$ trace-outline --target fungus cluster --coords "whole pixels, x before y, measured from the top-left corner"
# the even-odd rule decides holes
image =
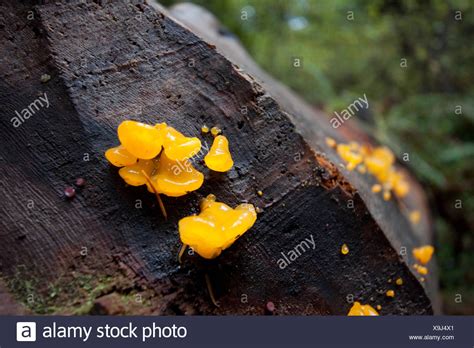
[[[342,143],[338,144],[333,138],[326,138],[326,144],[330,147],[336,149],[337,154],[346,162],[346,169],[352,171],[355,169],[362,174],[369,173],[378,181],[372,186],[371,191],[374,193],[382,193],[383,200],[387,201],[391,199],[392,193],[401,198],[405,197],[409,192],[410,188],[408,182],[401,171],[395,167],[395,157],[392,151],[386,147],[373,147],[369,145],[362,145],[353,141],[346,144]],[[415,210],[409,213],[409,219],[413,224],[417,224],[420,220],[421,216],[420,212]]]
[[[208,195],[201,203],[201,211],[199,215],[185,217],[179,221],[179,226],[180,238],[184,245],[188,245],[202,257],[208,259],[212,259],[220,255],[222,251],[229,247],[255,223],[257,217],[255,209],[252,204],[241,204],[234,208],[234,209],[223,203],[216,201],[215,195]]]
[[[337,152],[341,158],[347,162],[346,168],[351,171],[357,168],[359,172],[364,173],[368,172],[376,178],[379,184],[374,185],[373,192],[380,192],[383,188],[384,199],[389,200],[392,192],[400,198],[405,197],[409,191],[409,186],[402,173],[394,167],[395,157],[391,150],[385,147],[377,147],[373,148],[366,145],[361,145],[355,142],[351,142],[347,144],[335,144]]]
[[[431,259],[434,252],[434,247],[430,245],[427,245],[412,249],[412,253],[415,259],[423,265],[415,264],[413,266],[418,273],[422,275],[427,275],[428,273],[428,268],[424,265],[428,264]]]
[[[147,185],[148,191],[156,194],[165,217],[166,213],[158,194],[162,194],[172,197],[178,197],[199,189],[204,181],[204,175],[194,167],[189,160],[201,151],[201,141],[196,137],[188,137],[165,123],[160,123],[153,126],[136,121],[126,120],[119,125],[117,134],[121,145],[108,149],[104,155],[113,166],[120,167],[119,174],[128,185],[135,186]],[[253,226],[256,220],[256,214],[254,206],[250,204],[241,204],[234,209],[223,203],[215,202],[215,196],[210,195],[201,202],[201,213],[196,216],[189,216],[179,220],[179,231],[181,239],[185,246],[189,245],[201,256],[209,259],[217,257],[222,251],[227,248],[240,236]],[[231,169],[234,163],[229,149],[229,142],[218,127],[212,127],[211,132],[214,136],[213,144],[204,158],[205,165],[212,170],[220,172],[225,172]],[[208,127],[203,126],[202,133],[208,133]]]

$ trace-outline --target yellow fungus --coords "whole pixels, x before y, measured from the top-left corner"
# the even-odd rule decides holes
[[[351,171],[356,168],[362,174],[369,173],[373,175],[380,184],[377,184],[372,187],[372,191],[375,193],[382,191],[382,185],[387,193],[384,193],[384,199],[389,200],[391,196],[391,191],[399,197],[403,197],[407,195],[409,191],[409,185],[401,172],[396,170],[394,166],[395,158],[391,150],[385,147],[379,147],[373,148],[353,142],[347,144],[337,144],[337,151],[339,156],[347,162],[346,168]]]
[[[147,175],[151,175],[155,167],[155,164],[153,160],[146,160],[140,159],[137,163],[129,166],[123,167],[119,170],[119,174],[124,180],[128,184],[132,186],[138,186],[145,185],[147,181],[145,176],[142,171],[144,171]]]
[[[193,167],[190,161],[174,161],[168,158],[164,152],[160,157],[157,164],[156,173],[151,177],[151,181],[157,192],[173,197],[177,197],[182,196],[190,192],[198,189],[202,186],[204,179],[204,175]],[[153,192],[152,188],[148,187],[149,192]]]
[[[201,132],[205,134],[209,132],[209,130],[210,130],[208,126],[204,125],[201,127]]]
[[[410,220],[413,224],[417,224],[420,221],[421,215],[420,211],[416,210],[411,212],[410,212],[409,216]]]
[[[201,147],[201,141],[196,137],[187,137],[172,127],[168,126],[164,123],[165,127],[158,125],[156,126],[161,126],[161,133],[164,139],[163,146],[164,152],[169,159],[177,161],[183,161],[189,159],[195,155],[200,151]]]
[[[332,148],[335,148],[337,145],[336,141],[332,138],[328,137],[327,136],[325,140],[327,145]]]
[[[211,128],[211,133],[214,137],[215,136],[219,135],[222,131],[221,129],[216,126],[215,126]]]
[[[118,136],[121,143],[129,153],[141,159],[151,159],[157,156],[161,151],[163,143],[163,137],[159,130],[153,126],[134,121],[127,120],[121,123],[118,128]]]
[[[394,290],[389,290],[386,292],[386,296],[388,297],[392,297],[392,299],[395,295],[395,294]]]
[[[428,274],[428,269],[426,267],[419,265],[415,264],[414,267],[417,271],[419,274],[426,275]]]
[[[348,163],[346,166],[347,169],[351,171],[352,170],[359,164],[363,161],[363,157],[360,153],[356,151],[357,149],[353,144],[338,144],[337,147],[337,151],[340,157],[344,159]]]
[[[427,264],[431,259],[434,252],[434,247],[430,245],[426,245],[418,248],[414,248],[412,251],[413,256],[421,263],[423,264]]]
[[[373,307],[367,304],[368,305],[361,305],[359,302],[355,301],[348,314],[348,316],[378,316],[379,314]]]
[[[260,196],[263,196],[263,192],[260,190],[258,192],[257,190],[257,194]]]
[[[403,281],[402,278],[398,278],[396,281],[396,284],[400,286],[403,285]]]
[[[381,305],[377,305],[376,307],[379,312],[382,308]]]
[[[343,255],[347,255],[349,253],[349,249],[347,245],[345,244],[344,243],[341,247],[341,252]]]
[[[383,199],[386,201],[390,200],[391,196],[391,195],[390,191],[384,191],[383,195]]]
[[[379,184],[374,184],[371,189],[373,193],[376,193],[381,192],[382,188],[383,187]]]
[[[233,161],[229,149],[229,143],[226,137],[222,135],[217,135],[214,139],[213,143],[210,149],[208,154],[204,157],[205,164],[212,170],[220,172],[225,172],[231,169],[233,165]]]
[[[108,149],[105,153],[105,156],[108,161],[115,166],[120,167],[122,167],[132,165],[136,163],[137,161],[137,157],[131,154],[121,145],[116,147]]]
[[[201,256],[207,259],[212,259],[220,255],[221,252],[229,247],[255,223],[257,217],[254,206],[250,204],[240,204],[234,209],[223,203],[217,202],[214,195],[210,195],[201,202],[201,211],[199,215],[189,216],[184,218],[179,221],[179,232],[182,243],[188,245]]]

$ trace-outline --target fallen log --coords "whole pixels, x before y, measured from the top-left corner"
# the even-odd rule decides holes
[[[258,83],[258,69],[248,73],[235,65],[243,62],[229,51],[230,61],[215,50],[219,43],[211,44],[187,30],[165,12],[145,4],[86,2],[24,4],[9,0],[1,3],[2,23],[0,107],[2,215],[0,235],[0,271],[13,296],[35,313],[222,314],[264,314],[266,303],[273,302],[277,314],[347,314],[353,300],[382,305],[381,314],[431,314],[436,306],[436,273],[434,268],[423,284],[411,266],[414,262],[410,251],[413,247],[431,242],[431,229],[423,191],[409,173],[411,190],[403,205],[420,209],[422,217],[418,226],[411,225],[396,199],[387,202],[370,193],[371,179],[340,167],[341,159],[325,142],[325,138],[370,140],[353,126],[337,131],[331,128],[327,119],[271,78]],[[199,135],[204,143],[213,140],[200,134],[201,125],[218,125],[229,139],[235,164],[229,173],[217,174],[200,167],[207,177],[202,189],[180,198],[164,198],[169,217],[165,221],[153,196],[141,188],[127,187],[102,155],[106,149],[117,144],[116,126],[127,118],[149,123],[166,122],[188,135]],[[254,204],[261,211],[254,227],[213,262],[203,262],[198,255],[186,254],[182,266],[176,261],[180,246],[177,230],[178,219],[197,212],[200,199],[210,193],[232,206],[246,201]],[[86,179],[85,187],[77,187],[75,198],[65,200],[64,189],[80,178]],[[204,276],[209,277],[221,307],[215,307],[209,299]],[[404,279],[393,299],[384,295],[395,278]],[[340,254],[343,243],[350,247],[347,255]]]

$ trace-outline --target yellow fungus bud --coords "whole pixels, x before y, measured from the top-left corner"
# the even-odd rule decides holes
[[[415,210],[415,211],[410,212],[409,219],[410,217],[410,221],[414,224],[416,224],[420,221],[421,215],[419,211]]]
[[[377,305],[376,307],[379,312],[382,308],[381,305]]]
[[[337,144],[336,141],[332,138],[328,137],[326,137],[326,143],[329,147],[334,148],[338,145]]]
[[[137,157],[131,154],[121,145],[116,147],[108,149],[105,153],[105,156],[108,161],[115,166],[120,167],[128,166],[136,163],[137,161]]]
[[[426,267],[419,265],[415,265],[415,268],[419,274],[426,275],[428,274],[428,269]]]
[[[434,247],[430,245],[426,245],[418,248],[414,248],[412,251],[413,256],[421,263],[426,264],[430,261],[432,256],[434,252]]]
[[[388,297],[392,297],[392,299],[395,295],[395,294],[394,290],[389,290],[386,292],[386,296]]]
[[[220,172],[225,172],[231,169],[233,165],[233,161],[229,149],[229,145],[228,141],[226,137],[222,135],[217,135],[214,139],[213,143],[210,149],[208,154],[204,157],[205,164],[212,170]]]
[[[198,138],[194,137],[187,137],[172,127],[168,126],[162,129],[162,133],[164,140],[163,144],[164,152],[168,158],[172,160],[183,161],[189,159],[195,155],[200,151],[201,146],[201,142]]]
[[[403,285],[403,281],[402,278],[398,278],[396,281],[396,284],[400,286]]]
[[[341,247],[341,252],[343,255],[347,255],[349,253],[349,249],[347,245],[345,244],[344,243]]]
[[[159,130],[153,126],[134,121],[127,120],[121,123],[118,128],[118,136],[121,143],[129,153],[141,159],[151,159],[157,156],[161,151],[163,142],[163,138]]]
[[[253,205],[249,204],[240,204],[234,209],[223,203],[215,201],[215,196],[210,195],[201,202],[201,211],[199,215],[189,216],[184,218],[179,221],[179,231],[181,240],[183,244],[188,245],[201,256],[207,259],[212,259],[220,255],[221,252],[229,247],[255,223],[257,216]]]
[[[137,163],[130,166],[123,167],[119,170],[119,174],[124,180],[128,184],[132,186],[140,186],[146,184],[146,178],[141,171],[145,171],[146,175],[151,175],[155,167],[155,164],[153,160],[146,160],[140,159]]]
[[[382,188],[383,187],[379,184],[374,184],[371,189],[373,193],[376,193],[381,192]]]
[[[157,165],[156,172],[151,178],[151,181],[157,192],[173,197],[177,197],[182,196],[190,192],[198,189],[202,186],[204,179],[204,175],[193,167],[190,161],[174,161],[168,158],[164,152],[160,157]],[[149,192],[153,192],[152,188],[148,187]]]
[[[367,170],[365,166],[363,165],[359,165],[357,168],[357,171],[358,169],[359,173],[364,174],[368,171]]]
[[[214,137],[215,136],[219,135],[222,131],[221,129],[216,126],[215,126],[211,128],[211,133]]]
[[[384,191],[383,195],[383,199],[386,201],[390,200],[391,196],[391,195],[390,191]]]
[[[379,314],[373,307],[367,304],[368,305],[361,305],[359,302],[355,301],[348,314],[348,316],[378,316]]]
[[[201,128],[201,132],[205,134],[209,132],[209,127],[205,125],[204,124]]]
[[[263,192],[260,190],[258,192],[257,190],[257,194],[260,196],[263,196]]]

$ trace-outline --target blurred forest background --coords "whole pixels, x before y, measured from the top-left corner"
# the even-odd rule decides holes
[[[409,165],[424,185],[431,201],[437,239],[436,244],[444,311],[453,314],[465,314],[474,312],[474,74],[474,2],[470,0],[419,0],[375,0],[371,1],[353,0],[194,0],[193,2],[210,10],[222,23],[229,35],[236,35],[259,65],[272,75],[290,87],[312,104],[328,113],[343,109],[353,100],[366,93],[370,102],[370,113],[358,116],[371,134],[381,142],[388,145],[400,156],[406,152],[410,154]],[[295,69],[292,64],[295,57],[302,58],[302,68]],[[463,304],[454,303],[455,294],[462,294]],[[167,7],[180,1],[166,0],[160,2]]]

